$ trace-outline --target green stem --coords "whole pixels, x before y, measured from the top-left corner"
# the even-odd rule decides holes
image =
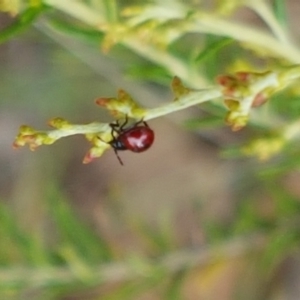
[[[142,118],[146,121],[184,109],[222,96],[221,92],[217,87],[212,87],[212,88],[199,91],[192,91],[187,94],[180,97],[181,98],[170,103],[162,105],[159,107],[151,109],[145,109],[144,118]],[[93,122],[93,123],[81,125],[75,124],[71,124],[71,126],[64,129],[62,128],[45,132],[49,138],[57,140],[64,137],[79,134],[88,134],[104,132],[109,132],[110,128],[109,124],[103,123]],[[131,117],[131,115],[128,116]]]
[[[248,26],[238,23],[231,21],[223,20],[219,18],[212,15],[206,14],[201,13],[197,19],[190,25],[190,29],[195,32],[204,33],[209,33],[221,36],[229,37],[241,42],[246,43],[258,49],[264,50],[271,54],[275,55],[274,56],[283,58],[293,63],[300,63],[300,52],[294,45],[290,44],[285,44],[275,38],[269,34],[258,29],[252,28]]]
[[[71,0],[44,0],[44,3],[71,16],[80,21],[97,29],[99,25],[104,23],[105,19],[101,13],[101,11],[94,10],[87,5],[82,2],[83,1]]]
[[[277,38],[282,42],[286,44],[290,44],[289,38],[287,33],[278,21],[274,15],[269,5],[264,1],[259,0],[255,1],[250,0],[248,4],[247,2],[248,7],[252,8],[265,22],[269,27]],[[281,2],[285,2],[282,0],[278,1]]]
[[[287,140],[289,141],[299,139],[300,135],[300,120],[297,120],[287,125],[284,129],[282,133],[283,137]]]
[[[146,110],[147,112],[145,116],[145,120],[149,120],[155,118],[174,112],[184,109],[188,107],[203,103],[204,102],[221,97],[222,97],[222,93],[219,88],[213,87],[212,88],[199,91],[194,91],[190,93],[185,96],[181,96],[180,99],[156,108]]]
[[[286,4],[285,0],[273,0],[274,4],[274,12],[276,16],[278,21],[282,24],[282,26],[286,27],[287,23],[287,18]]]
[[[65,129],[58,129],[45,132],[50,138],[54,138],[56,140],[67,136],[79,134],[89,134],[94,133],[105,132],[110,130],[110,125],[106,123],[102,123],[94,122],[92,123],[82,125],[74,124],[73,124]]]

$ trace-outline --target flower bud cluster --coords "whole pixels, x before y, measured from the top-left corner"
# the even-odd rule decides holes
[[[261,106],[266,103],[271,94],[278,88],[279,82],[277,74],[274,72],[257,73],[251,72],[238,72],[232,75],[223,75],[218,77],[217,80],[218,84],[221,85],[225,106],[229,109],[226,119],[227,124],[231,127],[233,131],[238,131],[247,125],[250,113],[252,108]]]

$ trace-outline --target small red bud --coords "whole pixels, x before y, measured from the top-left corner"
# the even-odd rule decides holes
[[[219,85],[224,86],[226,86],[227,87],[230,83],[231,85],[233,80],[232,76],[228,75],[219,75],[218,77],[217,75],[216,81]]]
[[[95,103],[100,106],[106,106],[107,104],[110,100],[110,98],[99,98],[95,100]]]
[[[252,107],[258,107],[266,103],[268,99],[263,93],[258,93],[255,97],[252,103]]]
[[[236,77],[239,81],[244,82],[250,81],[249,80],[251,74],[248,72],[238,72],[236,73]]]
[[[91,162],[94,158],[91,153],[91,151],[88,151],[84,157],[82,162],[83,164],[87,164]]]

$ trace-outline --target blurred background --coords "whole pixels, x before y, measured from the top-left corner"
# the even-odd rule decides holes
[[[55,299],[60,300],[91,299],[185,299],[192,300],[229,299],[296,300],[300,298],[299,213],[299,151],[295,149],[265,163],[236,155],[229,148],[265,131],[254,126],[234,134],[223,122],[224,109],[209,104],[192,108],[150,121],[149,125],[155,132],[155,142],[151,149],[141,154],[122,152],[123,168],[111,150],[87,166],[81,163],[90,146],[82,136],[74,136],[61,140],[50,146],[41,146],[33,153],[26,147],[16,150],[12,150],[12,143],[20,125],[26,124],[46,131],[48,119],[58,116],[77,124],[99,121],[112,122],[112,118],[106,111],[95,105],[95,98],[115,96],[119,88],[126,89],[142,106],[151,107],[173,100],[169,86],[173,75],[162,69],[154,69],[153,64],[121,46],[114,47],[109,54],[102,54],[98,40],[83,40],[49,28],[46,14],[33,23],[29,28],[0,46],[0,201],[0,299]],[[241,49],[238,45],[231,45],[203,63],[203,74],[208,80],[226,70],[241,54],[259,67],[271,64]],[[297,15],[300,10],[299,1],[282,1],[286,3],[289,25],[296,40],[299,36]],[[253,24],[260,24],[257,16],[245,9],[239,9],[233,18]],[[176,45],[184,58],[185,50],[182,44],[194,47],[195,38],[191,35]],[[4,28],[14,21],[7,13],[0,13],[0,28]],[[204,125],[196,122],[203,116],[215,115],[218,120]],[[281,103],[286,95],[281,95],[275,103]],[[198,38],[204,47],[208,40]],[[299,105],[292,112],[297,116]]]

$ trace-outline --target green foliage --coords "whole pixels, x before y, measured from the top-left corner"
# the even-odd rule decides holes
[[[0,31],[0,44],[1,44],[12,38],[13,38],[31,26],[34,21],[46,10],[46,6],[42,5],[38,5],[40,6],[35,6],[29,7],[18,15],[11,25],[9,25],[5,28]]]
[[[284,0],[274,0],[273,3],[274,11],[275,15],[280,23],[285,27],[287,27],[288,22],[288,18],[286,8],[286,1]]]
[[[289,231],[291,230],[284,230],[280,229],[272,233],[269,237],[269,241],[267,246],[265,249],[264,255],[262,256],[261,267],[262,270],[269,275],[278,268],[285,258],[297,251],[300,239],[300,234],[299,230],[295,231],[295,230]]]
[[[206,48],[201,51],[195,58],[195,62],[200,63],[204,60],[210,57],[210,58],[213,57],[215,58],[219,51],[234,41],[233,39],[227,38],[219,38],[209,37],[208,35],[207,39],[208,41],[206,45]]]
[[[220,120],[220,118],[216,116],[210,115],[212,116],[207,116],[200,119],[198,118],[194,119],[190,119],[185,122],[185,124],[184,124],[187,129],[193,130],[197,130],[209,128],[215,128],[219,126],[222,126],[223,124],[222,120]]]
[[[161,84],[166,85],[170,82],[170,77],[168,73],[162,68],[158,66],[149,65],[149,62],[141,62],[141,63],[133,65],[128,66],[126,72],[132,79],[150,81],[148,82],[153,82]]]
[[[97,45],[98,45],[102,42],[104,35],[103,33],[98,30],[93,29],[82,25],[83,24],[72,23],[68,22],[62,18],[54,17],[49,21],[49,25],[54,28],[53,29],[70,36],[74,38],[79,39],[86,43]]]
[[[142,241],[143,240],[147,247],[146,247],[152,255],[159,255],[170,252],[174,249],[176,244],[173,236],[172,238],[172,232],[171,230],[172,226],[171,222],[165,222],[165,224],[159,224],[159,230],[141,220],[135,224],[135,233],[139,235]]]
[[[190,270],[213,264],[221,257],[230,261],[237,251],[237,258],[252,250],[260,259],[261,277],[267,280],[289,254],[293,254],[300,242],[299,225],[300,203],[298,198],[284,187],[283,179],[300,165],[299,145],[300,127],[298,123],[300,108],[297,83],[289,89],[285,89],[299,78],[299,69],[300,53],[285,31],[289,26],[286,10],[287,1],[275,0],[269,8],[264,1],[220,1],[220,5],[207,10],[202,4],[196,5],[191,1],[134,1],[132,6],[125,1],[20,1],[22,9],[14,13],[11,24],[0,31],[0,44],[19,36],[21,32],[36,24],[41,25],[50,36],[63,34],[118,58],[120,67],[131,77],[166,86],[172,81],[173,102],[152,109],[144,108],[122,89],[116,97],[101,96],[96,102],[115,114],[126,114],[135,119],[160,117],[187,107],[200,104],[199,115],[195,114],[184,123],[184,128],[194,131],[224,127],[224,118],[234,131],[249,125],[228,147],[224,157],[237,159],[236,177],[244,179],[234,183],[232,197],[235,201],[231,217],[211,221],[198,209],[194,211],[197,221],[197,229],[203,236],[203,241],[187,244],[186,248],[195,247],[196,254],[185,249],[180,252],[177,233],[174,229],[176,210],[173,206],[168,213],[162,213],[162,221],[155,226],[143,219],[127,220],[114,216],[126,232],[142,249],[128,254],[127,249],[120,248],[118,241],[108,239],[77,215],[72,203],[55,184],[49,184],[41,203],[47,207],[45,216],[53,236],[46,238],[47,232],[30,232],[21,226],[9,204],[0,203],[0,299],[25,299],[24,292],[36,294],[35,299],[62,299],[82,292],[82,299],[140,299],[149,295],[156,299],[184,300],[183,286]],[[98,154],[99,132],[110,136],[111,129],[107,123],[102,123],[95,129],[96,123],[75,126],[62,118],[54,118],[49,123],[55,129],[49,135],[24,125],[14,147],[22,146],[28,142],[33,149],[42,144],[49,144],[66,135],[67,131],[84,134],[87,139],[95,144],[87,156],[87,161],[101,155],[109,146],[106,142]],[[255,12],[267,26],[265,31],[245,22],[237,23],[229,14],[238,10],[242,5]],[[246,152],[264,159],[275,157],[267,162],[254,162],[242,157]],[[249,238],[258,235],[263,242],[258,245]],[[239,238],[243,241],[237,247],[234,241]],[[281,88],[285,91],[275,95]],[[214,91],[211,97],[204,96]],[[272,152],[277,145],[278,151]],[[224,72],[232,75],[220,75]],[[92,128],[93,132],[85,131]]]
[[[66,261],[74,256],[80,257],[85,259],[87,263],[91,264],[104,262],[110,260],[112,256],[110,248],[107,243],[94,233],[85,225],[80,222],[67,203],[65,198],[60,195],[56,187],[50,187],[48,195],[49,201],[49,207],[51,210],[51,214],[57,227],[59,238],[60,236],[62,247],[61,254]]]
[[[17,263],[24,265],[30,264],[31,265],[42,265],[46,264],[49,260],[48,254],[45,250],[44,246],[38,238],[27,233],[22,231],[18,225],[12,213],[8,209],[6,205],[0,203],[0,214],[1,224],[0,229],[1,239],[3,242],[2,246],[0,250],[0,263],[2,266],[6,266]]]
[[[170,281],[168,287],[164,296],[164,299],[169,300],[180,300],[184,299],[182,293],[182,286],[184,282],[186,273],[187,273],[186,270],[183,270],[179,272],[174,274],[173,276],[170,276]]]

